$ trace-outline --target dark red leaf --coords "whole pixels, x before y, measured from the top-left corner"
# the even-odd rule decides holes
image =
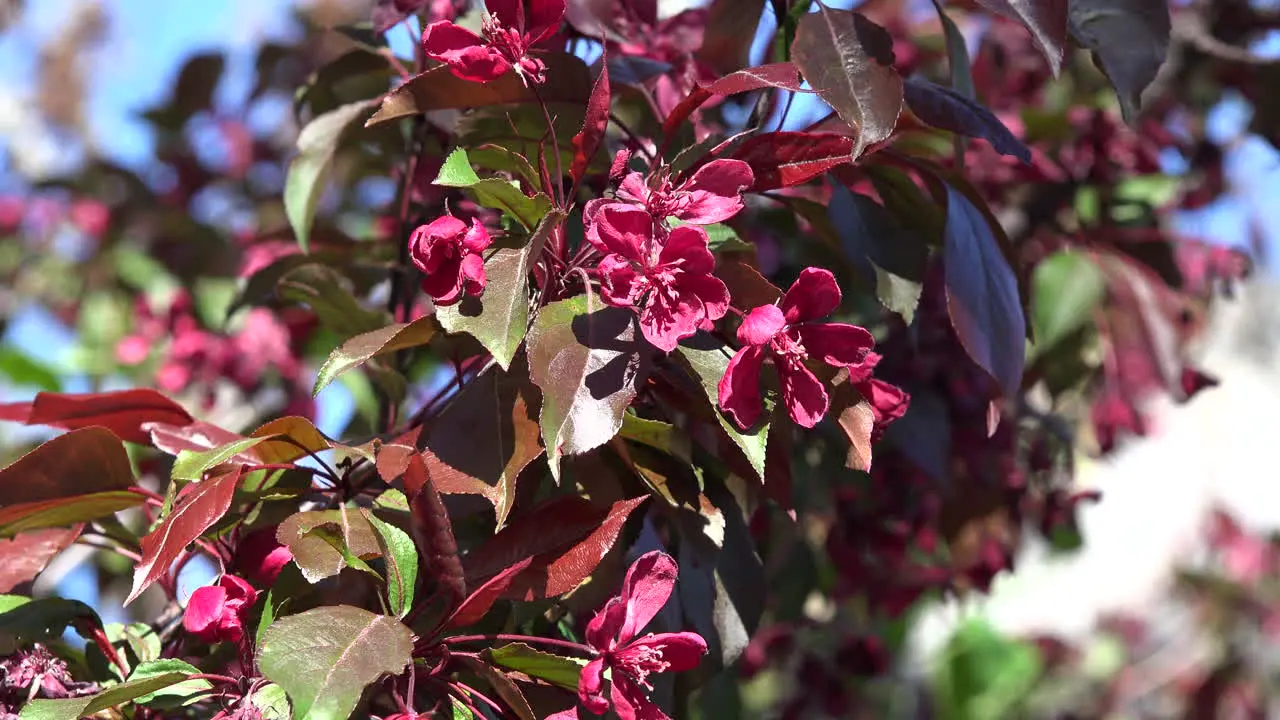
[[[1015,157],[1029,164],[1031,160],[1030,150],[1008,130],[1006,126],[989,110],[978,103],[953,90],[919,78],[907,79],[904,89],[906,101],[912,112],[928,125],[971,137],[981,138],[988,141],[994,149],[1003,154]]]
[[[841,164],[852,162],[855,143],[851,138],[836,133],[815,133],[783,131],[761,134],[747,139],[732,156],[749,164],[755,176],[755,183],[751,189],[758,192],[801,184]]]
[[[1059,72],[1064,52],[1067,34],[1068,7],[1072,4],[1067,0],[977,0],[980,4],[989,10],[1021,23],[1028,28],[1047,59],[1055,75]],[[1160,4],[1167,8],[1165,2]]]
[[[733,305],[745,312],[759,306],[773,303],[782,296],[782,290],[763,277],[757,269],[743,262],[735,260],[723,260],[717,264],[714,274],[725,283],[730,292]]]
[[[458,554],[456,541],[448,513],[421,454],[417,454],[411,457],[404,476],[404,484],[425,558],[426,570],[448,595],[450,608],[462,602],[466,595],[466,581]]]
[[[671,112],[663,124],[663,133],[669,136],[679,128],[697,108],[715,96],[728,96],[768,88],[775,88],[799,92],[808,92],[803,89],[799,79],[799,71],[793,63],[785,62],[742,69],[720,78],[705,87],[695,87]]]
[[[95,426],[77,429],[53,438],[24,455],[0,472],[0,506],[51,500],[97,492],[128,489],[133,483],[134,477],[128,456],[119,438],[106,428]]]
[[[576,183],[584,176],[592,158],[596,153],[605,135],[609,119],[611,92],[607,62],[602,62],[599,76],[594,86],[587,106],[582,130],[573,138],[574,156],[570,172],[572,180]]]
[[[0,508],[0,537],[7,537],[30,531],[48,528],[61,528],[105,517],[143,503],[145,499],[141,494],[123,490],[112,490],[10,505]]]
[[[649,497],[648,496],[617,502],[606,510],[579,496],[562,496],[548,501],[512,523],[468,557],[468,577],[478,579],[490,578],[529,558],[535,559],[528,569],[518,575],[504,594],[506,598],[527,600],[557,596],[573,589],[594,571],[616,540],[631,512]]]
[[[1104,71],[1117,93],[1125,120],[1132,124],[1140,108],[1142,93],[1154,80],[1167,56],[1171,31],[1170,4],[1158,0],[1045,0],[1057,13],[1062,5],[1069,6],[1069,21],[1071,32],[1080,44],[1093,52],[1095,61]]]
[[[39,393],[32,402],[0,405],[0,420],[21,422],[27,425],[41,425],[68,430],[96,425],[111,429],[120,439],[140,444],[149,444],[150,436],[141,426],[150,422],[160,422],[180,426],[191,423],[193,419],[180,405],[156,391],[147,389],[133,389],[121,391],[83,394]]]
[[[51,560],[76,540],[82,529],[83,525],[77,525],[71,528],[55,528],[23,532],[7,540],[0,540],[0,593],[8,593],[16,587],[33,579],[44,569]]]
[[[860,14],[845,10],[831,9],[819,1],[818,12],[805,15],[799,22],[793,46],[792,58],[808,82],[848,125],[857,131],[857,140],[850,154],[856,158],[868,147],[887,140],[892,134],[901,110],[904,84],[894,67],[893,39],[889,32]]]
[[[702,45],[696,55],[698,59],[706,63],[722,74],[728,74],[747,65],[751,47],[765,7],[765,0],[714,0],[709,8]]]
[[[210,527],[224,516],[229,509],[244,466],[237,465],[229,472],[188,485],[179,492],[172,511],[156,529],[141,539],[141,558],[135,569],[133,587],[124,604],[130,604],[150,585],[160,578],[185,549]]]
[[[147,423],[142,427],[150,436],[150,444],[165,453],[176,456],[183,450],[202,452],[245,439],[243,436],[203,421],[195,421],[185,425],[175,425],[158,422]],[[255,458],[246,454],[239,457],[245,462],[257,462]]]
[[[535,558],[529,557],[504,570],[487,581],[477,589],[460,605],[446,624],[447,627],[461,627],[476,623],[484,617],[492,606],[507,590],[518,575],[528,568]]]

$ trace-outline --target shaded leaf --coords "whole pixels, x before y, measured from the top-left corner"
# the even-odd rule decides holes
[[[519,247],[500,247],[489,255],[484,264],[488,283],[482,297],[468,296],[455,305],[437,308],[436,315],[442,327],[450,333],[465,332],[476,338],[492,355],[502,369],[507,370],[525,338],[528,327],[529,303],[528,277],[547,240],[565,218],[565,214],[558,210],[545,213],[530,238]]]
[[[940,0],[932,0],[943,28],[947,51],[951,87],[962,96],[969,99],[977,99],[972,76],[972,65],[965,37],[943,8]]]
[[[178,493],[173,509],[151,533],[141,538],[141,558],[135,568],[133,586],[125,601],[126,605],[136,599],[144,589],[161,577],[184,550],[228,511],[242,473],[242,468],[238,466],[231,471],[202,481],[189,484]]]
[[[475,195],[477,202],[483,206],[499,210],[515,219],[528,230],[534,231],[548,214],[552,206],[550,198],[541,192],[531,196],[527,195],[516,185],[502,178],[480,178],[472,168],[466,150],[457,147],[445,160],[433,184],[448,187],[465,188]]]
[[[404,483],[421,545],[427,570],[442,590],[447,593],[450,608],[460,602],[467,596],[467,584],[460,559],[450,517],[424,461],[422,454],[413,454],[404,475]]]
[[[362,306],[347,288],[345,280],[338,271],[328,266],[317,264],[307,264],[294,269],[281,278],[276,291],[284,300],[307,304],[324,325],[341,335],[349,337],[378,329],[386,325],[384,313],[371,311]]]
[[[335,379],[344,373],[382,355],[428,344],[436,333],[435,320],[429,316],[408,323],[399,323],[352,337],[332,351],[319,370],[312,392],[314,396]]]
[[[886,30],[857,13],[829,8],[819,0],[818,12],[807,14],[799,22],[792,51],[793,60],[809,83],[843,120],[858,132],[850,155],[855,159],[868,147],[888,139],[892,133],[902,107],[903,81],[894,68],[893,38]]]
[[[637,331],[634,313],[622,308],[606,307],[588,294],[544,305],[535,320],[528,339],[530,378],[541,388],[543,397],[539,421],[552,475],[559,480],[561,456],[580,454],[601,446],[614,436],[621,427],[623,414],[637,394],[637,388],[647,370],[644,361],[648,352]]]
[[[1018,159],[1025,163],[1031,163],[1030,150],[989,110],[974,100],[968,98],[956,91],[919,78],[910,78],[904,85],[905,99],[912,112],[928,125],[966,136],[985,139],[998,152]]]
[[[724,348],[705,343],[696,346],[691,342],[687,341],[678,347],[677,352],[704,390],[717,420],[733,442],[742,452],[763,483],[765,476],[765,459],[771,420],[772,400],[766,398],[766,409],[762,416],[763,420],[754,427],[742,432],[736,424],[727,419],[719,409],[718,386],[727,369],[731,357]]]
[[[1160,0],[1069,0],[1069,22],[1071,31],[1081,44],[1093,52],[1095,59],[1116,90],[1125,119],[1132,124],[1140,108],[1142,93],[1153,81],[1166,58],[1170,41],[1171,23],[1168,3]],[[1068,0],[1056,0],[1057,4]]]
[[[50,500],[96,492],[126,489],[133,485],[134,478],[129,458],[119,438],[106,428],[93,426],[73,430],[44,442],[0,471],[0,506]],[[93,472],[86,473],[85,468],[93,468]]]
[[[837,231],[846,254],[863,279],[875,287],[877,297],[886,308],[900,315],[907,324],[911,323],[922,292],[925,269],[928,258],[928,247],[919,235],[902,227],[888,210],[867,196],[852,192],[839,183],[833,186],[828,212],[831,223]]]
[[[1092,320],[1094,311],[1103,300],[1106,290],[1106,280],[1100,268],[1087,255],[1063,249],[1037,264],[1032,281],[1032,320],[1037,351],[1042,352],[1051,348],[1073,332]]]
[[[531,677],[541,679],[571,691],[577,691],[579,678],[583,665],[570,658],[555,655],[535,649],[523,643],[511,643],[503,646],[484,651],[481,655],[496,665],[525,674]]]
[[[475,83],[456,77],[447,66],[442,65],[415,75],[383,99],[376,113],[365,122],[366,127],[434,110],[476,108],[501,104],[538,102],[535,95],[513,71],[486,83]],[[546,63],[548,82],[538,88],[545,102],[560,102],[584,105],[588,102],[592,89],[590,74],[582,60],[566,53],[545,53],[538,57]]]
[[[475,494],[483,496],[494,505],[497,528],[503,527],[514,503],[518,475],[543,453],[538,422],[539,393],[529,380],[526,372],[507,373],[492,371],[484,374],[466,386],[456,402],[452,403],[432,426],[426,442],[431,454],[424,456],[434,484],[439,492],[447,494]]]
[[[307,582],[314,584],[325,578],[336,575],[349,564],[349,557],[361,560],[376,557],[382,553],[377,534],[365,509],[341,507],[333,510],[305,511],[296,513],[281,522],[276,532],[277,541],[289,547],[294,560]]]
[[[506,706],[519,720],[536,720],[534,713],[527,700],[517,685],[506,674],[486,662],[474,657],[462,657],[465,664],[474,672],[485,680]]]
[[[129,681],[113,686],[94,695],[86,697],[51,700],[45,699],[32,700],[24,706],[18,717],[22,720],[75,720],[123,704],[140,697],[146,696],[187,679],[187,675],[180,672],[172,672]]]
[[[757,306],[774,303],[782,296],[782,291],[765,278],[753,267],[743,262],[732,260],[718,262],[714,274],[725,283],[730,292],[733,304],[746,313]]]
[[[410,630],[393,617],[378,615],[362,609],[345,605],[322,607],[279,619],[264,631],[257,658],[262,674],[284,688],[292,702],[294,715],[299,720],[345,720],[355,708],[365,687],[384,674],[400,674],[411,662],[413,636]]]
[[[608,62],[601,63],[601,70],[593,88],[587,107],[582,129],[573,139],[574,157],[570,170],[570,176],[576,184],[586,173],[589,163],[598,150],[604,138],[609,120],[611,93]]]
[[[72,528],[53,528],[19,533],[10,539],[0,540],[0,593],[7,593],[19,585],[33,580],[49,563],[55,557],[74,542],[83,528],[78,525]]]
[[[863,472],[870,471],[872,459],[872,442],[871,435],[874,425],[874,412],[870,404],[848,380],[847,370],[841,370],[842,379],[833,382],[831,390],[831,412],[850,444],[845,463],[846,467]]]
[[[837,166],[852,162],[855,158],[856,142],[841,134],[783,131],[760,134],[750,137],[737,148],[732,157],[751,165],[755,180],[751,190],[757,192],[799,185]]]
[[[714,0],[709,7],[702,43],[696,54],[697,58],[711,66],[721,74],[728,74],[748,65],[751,47],[765,7],[765,0]]]
[[[613,503],[609,508],[599,507],[579,496],[561,496],[543,503],[517,519],[467,557],[467,577],[476,580],[488,579],[529,558],[535,561],[514,580],[504,596],[511,599],[526,600],[558,596],[573,589],[592,573],[616,541],[630,513],[646,500],[647,496]]]
[[[330,167],[342,135],[348,126],[371,106],[372,101],[365,100],[346,104],[314,118],[300,131],[297,141],[298,154],[291,160],[286,177],[283,200],[287,217],[301,248],[307,253],[309,238],[319,200],[326,186]]]
[[[535,558],[528,557],[505,569],[482,584],[461,603],[447,622],[446,627],[464,627],[480,621],[487,613],[495,602],[503,596],[517,576],[528,568]]]
[[[397,617],[403,618],[409,611],[414,601],[418,571],[418,560],[416,546],[407,532],[370,514],[366,517],[377,533],[377,540],[381,553],[385,560],[388,606]]]
[[[981,5],[991,11],[1023,24],[1029,30],[1048,61],[1055,77],[1060,70],[1066,42],[1067,26],[1067,7],[1070,0],[977,0]]]
[[[5,595],[0,597],[0,637],[8,637],[20,640],[47,641],[60,637],[68,627],[82,623],[101,627],[101,621],[95,611],[84,603],[77,600],[53,597],[33,600],[23,596]]]
[[[8,537],[21,533],[48,528],[57,528],[104,518],[123,510],[141,505],[146,500],[143,495],[129,491],[106,491],[49,500],[8,505],[0,509],[0,537]]]
[[[944,245],[945,278],[948,310],[957,335],[969,356],[997,382],[1006,398],[1016,398],[1021,385],[1026,345],[1026,324],[1018,292],[1017,278],[1001,251],[985,216],[963,195],[947,184],[947,218]]]
[[[675,133],[694,111],[715,96],[729,96],[762,89],[774,88],[797,92],[807,92],[799,81],[799,69],[791,62],[783,62],[742,69],[719,78],[705,87],[695,87],[668,115],[663,124],[663,132],[669,136]]]

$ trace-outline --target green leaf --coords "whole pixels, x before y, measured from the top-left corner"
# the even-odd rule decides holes
[[[527,242],[519,247],[500,247],[484,262],[488,284],[481,297],[467,296],[458,304],[437,308],[436,316],[444,329],[449,333],[465,332],[476,338],[493,356],[503,370],[507,370],[525,337],[528,327],[529,305],[528,276],[546,241],[566,216],[562,211],[546,213]]]
[[[156,692],[187,679],[187,674],[179,672],[173,672],[126,682],[107,689],[95,695],[87,697],[53,700],[37,699],[30,702],[23,708],[18,717],[22,720],[75,720]]]
[[[763,482],[765,475],[765,459],[773,402],[766,397],[766,410],[762,415],[763,420],[755,427],[743,432],[718,409],[718,386],[728,367],[730,357],[723,348],[695,346],[693,342],[687,341],[677,348],[677,352],[701,384],[711,404],[718,421],[730,438],[742,451]]]
[[[309,238],[319,200],[325,188],[332,161],[342,135],[346,128],[373,103],[369,99],[341,106],[314,118],[300,132],[297,141],[298,154],[290,163],[284,188],[284,202],[286,214],[300,246],[304,252],[309,252]]]
[[[289,701],[286,693],[282,687],[274,683],[270,683],[263,686],[251,696],[251,703],[262,714],[262,720],[291,720],[291,711]]]
[[[268,436],[246,438],[205,451],[181,450],[175,460],[171,474],[171,479],[192,481],[199,480],[212,468],[227,462],[267,440]],[[249,458],[241,458],[242,462]]]
[[[386,582],[389,608],[398,617],[403,618],[413,605],[418,571],[418,558],[416,545],[408,533],[396,526],[381,520],[370,514],[367,519],[377,532],[377,538],[386,566]]]
[[[458,147],[446,159],[434,183],[441,186],[465,188],[474,194],[478,203],[483,206],[499,210],[513,217],[528,230],[533,231],[552,208],[551,199],[541,192],[531,197],[524,194],[517,185],[499,178],[481,178],[476,174],[464,149]]]
[[[1019,702],[1028,694],[1041,672],[1043,662],[1034,646],[1005,637],[984,621],[971,620],[960,628],[949,642],[935,679],[935,691],[940,717],[946,720],[967,720],[971,718],[1001,718],[1014,716]]]
[[[733,228],[721,223],[701,226],[708,236],[708,247],[713,252],[742,252],[754,249],[753,245],[743,240]],[[673,225],[677,227],[688,223],[676,221]]]
[[[951,87],[966,98],[973,99],[977,97],[972,76],[972,69],[966,41],[959,29],[938,0],[932,0],[943,27],[948,58]]]
[[[322,389],[342,374],[376,357],[410,348],[428,344],[436,334],[435,321],[428,316],[409,323],[395,324],[350,338],[331,353],[319,370],[313,389],[313,396],[318,395]]]
[[[354,710],[365,687],[385,674],[399,674],[410,664],[413,645],[413,633],[395,618],[344,605],[322,607],[280,619],[265,631],[258,655],[258,665],[264,676],[283,687],[292,702],[297,720],[346,720]]]
[[[22,596],[12,595],[0,595],[0,637],[8,637],[20,640],[44,640],[55,639],[62,635],[68,627],[81,620],[96,624],[102,624],[95,611],[85,603],[75,600],[54,597],[35,600]]]
[[[539,421],[551,471],[558,483],[561,456],[584,453],[602,445],[615,436],[646,372],[647,347],[639,335],[634,314],[626,309],[609,307],[589,294],[554,302],[542,308],[534,322],[528,340],[530,376],[543,392]]]
[[[1101,269],[1084,254],[1064,249],[1052,255],[1037,265],[1032,278],[1032,318],[1037,353],[1047,351],[1076,330],[1090,322],[1094,311],[1103,300],[1106,289],[1106,281]]]
[[[286,300],[305,304],[310,307],[324,325],[343,336],[350,337],[373,331],[387,325],[385,313],[368,310],[360,303],[349,289],[345,278],[334,268],[318,264],[309,264],[295,268],[283,276],[277,286],[277,293]]]
[[[11,347],[1,347],[0,352],[0,374],[8,378],[12,385],[19,387],[33,387],[43,391],[58,392],[62,387],[57,373],[50,368],[18,350]]]
[[[691,458],[691,440],[688,433],[666,422],[640,418],[628,412],[624,417],[623,424],[619,434],[623,438],[654,448],[674,457],[687,461]]]
[[[277,540],[290,548],[295,562],[308,582],[314,583],[337,574],[348,565],[351,557],[359,559],[379,556],[381,552],[376,533],[369,521],[365,510],[353,508],[340,508],[333,510],[299,512],[285,519],[277,529]]]
[[[175,707],[183,704],[195,694],[212,689],[212,684],[206,679],[188,679],[159,690],[136,697],[134,701],[139,704],[155,705],[161,707]],[[137,681],[173,673],[180,673],[188,677],[200,673],[199,669],[180,659],[159,659],[140,663],[129,675],[129,681]]]
[[[453,720],[474,720],[475,716],[473,712],[457,698],[450,696]]]
[[[508,669],[523,673],[531,677],[542,679],[571,691],[577,691],[579,678],[584,664],[569,658],[544,652],[533,648],[523,643],[511,643],[482,653],[493,663]]]

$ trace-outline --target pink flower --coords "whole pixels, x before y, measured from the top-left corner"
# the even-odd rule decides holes
[[[666,603],[675,585],[678,569],[674,559],[660,551],[652,551],[638,558],[626,575],[620,596],[611,598],[602,610],[588,623],[586,641],[601,654],[582,669],[579,684],[579,699],[590,712],[600,716],[611,706],[622,720],[666,720],[667,716],[644,693],[653,689],[646,678],[653,673],[689,670],[697,666],[708,648],[704,638],[693,632],[659,633],[636,637]],[[606,668],[611,671],[609,697],[604,694],[603,679]]]
[[[189,598],[183,619],[184,628],[194,636],[208,643],[214,643],[225,640],[238,641],[244,637],[244,627],[247,621],[249,612],[256,600],[258,593],[251,585],[239,577],[224,574],[220,576],[215,584],[196,589]]]
[[[613,306],[637,308],[642,335],[652,344],[667,353],[674,350],[679,340],[692,336],[700,327],[724,316],[729,305],[729,293],[724,283],[712,275],[715,260],[708,247],[708,236],[700,227],[680,226],[671,231],[663,244],[658,242],[650,216],[635,208],[611,204],[598,214],[594,227],[600,243],[608,253],[600,262],[601,294],[605,302]]]
[[[260,585],[269,586],[274,582],[283,569],[293,558],[290,548],[280,543],[276,537],[277,526],[272,526],[257,530],[244,537],[238,545],[233,563],[234,569]]]
[[[754,176],[749,164],[738,160],[718,159],[708,163],[683,182],[673,184],[669,175],[664,172],[649,179],[639,172],[628,173],[618,187],[615,200],[594,200],[583,210],[588,222],[604,207],[617,204],[632,204],[641,206],[658,222],[673,218],[692,225],[706,225],[722,222],[736,215],[744,206],[740,193],[754,184]]]
[[[759,418],[763,404],[760,392],[760,378],[764,361],[772,356],[781,382],[781,395],[793,421],[805,428],[812,428],[827,412],[830,398],[821,383],[805,363],[811,358],[835,367],[848,367],[854,382],[866,378],[868,357],[875,341],[866,329],[848,324],[808,322],[828,315],[838,307],[842,296],[832,273],[824,269],[806,268],[778,304],[757,307],[748,314],[738,331],[738,339],[744,345],[731,360],[719,384],[719,403],[725,413],[744,429],[753,426]]]
[[[482,21],[482,37],[449,21],[438,21],[426,26],[421,41],[427,55],[446,64],[457,77],[474,82],[490,82],[514,68],[525,83],[542,84],[545,80],[546,67],[542,61],[527,55],[529,50],[551,38],[558,29],[566,9],[565,0],[487,0],[488,13]]]
[[[94,239],[100,239],[107,231],[111,217],[110,209],[103,203],[95,199],[80,199],[73,202],[70,207],[68,213],[71,223],[87,236]]]
[[[426,276],[422,284],[423,290],[439,305],[451,305],[461,300],[463,294],[480,295],[486,286],[486,277],[483,258],[479,254],[491,244],[491,238],[479,220],[472,219],[470,227],[454,216],[442,216],[429,224],[418,227],[412,234],[409,241],[410,254],[414,263]]]

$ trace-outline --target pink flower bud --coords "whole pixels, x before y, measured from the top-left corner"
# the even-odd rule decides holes
[[[256,600],[258,593],[249,583],[233,575],[224,574],[212,585],[201,587],[194,591],[188,601],[183,620],[183,626],[192,635],[208,643],[216,643],[224,640],[239,641],[244,637],[244,627],[247,621],[249,612]]]

